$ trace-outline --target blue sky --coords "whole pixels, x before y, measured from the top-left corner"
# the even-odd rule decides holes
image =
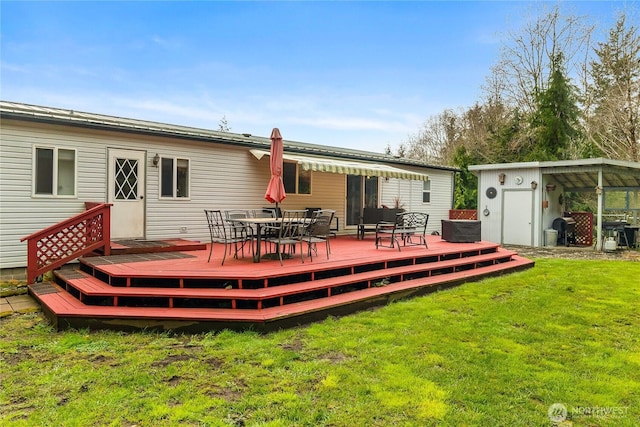
[[[481,86],[499,56],[500,41],[507,30],[518,30],[524,18],[543,9],[544,2],[382,2],[251,2],[192,1],[176,2],[126,1],[120,2],[1,2],[0,99],[198,127],[216,129],[224,116],[233,132],[269,136],[273,127],[279,127],[284,139],[380,152],[388,145],[395,149],[419,130],[426,119],[447,109],[466,108],[481,98]],[[562,2],[561,9],[585,16],[602,34],[609,29],[622,2]]]

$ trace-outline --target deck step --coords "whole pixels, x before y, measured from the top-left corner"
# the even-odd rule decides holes
[[[379,250],[367,243],[347,237],[332,242],[332,258],[301,263],[297,260],[288,260],[283,264],[270,262],[255,264],[249,259],[232,259],[222,267],[221,258],[209,260],[209,250],[165,252],[101,256],[81,260],[77,269],[64,268],[54,273],[54,281],[29,285],[29,291],[42,305],[43,312],[58,329],[75,328],[132,330],[147,329],[172,330],[179,332],[195,332],[226,329],[272,330],[322,319],[329,315],[344,315],[363,309],[383,305],[393,300],[419,295],[490,275],[503,274],[533,266],[533,262],[490,242],[455,244],[443,241],[437,236],[429,236],[429,249],[411,248],[405,251]]]
[[[427,264],[415,264],[327,278],[256,289],[244,289],[172,287],[114,287],[85,272],[64,270],[55,272],[56,282],[88,305],[91,298],[100,297],[111,298],[111,305],[117,305],[126,297],[126,306],[136,303],[133,299],[156,298],[139,302],[147,307],[154,302],[160,307],[175,307],[173,299],[195,299],[227,301],[236,309],[236,300],[257,301],[278,299],[276,305],[283,305],[296,301],[284,297],[300,294],[309,294],[321,291],[327,291],[322,297],[328,297],[336,287],[341,293],[351,286],[359,286],[355,290],[373,287],[382,280],[391,283],[401,282],[416,276],[424,277],[476,269],[483,266],[509,262],[516,252],[504,250],[498,252],[472,257]],[[261,303],[253,308],[262,308]],[[104,298],[99,300],[104,304]]]
[[[505,273],[531,267],[533,262],[514,254],[511,261],[445,274],[412,279],[377,287],[311,300],[255,310],[245,310],[218,308],[181,308],[97,306],[87,305],[77,299],[56,284],[49,282],[35,285],[30,288],[31,294],[41,302],[58,328],[91,326],[99,328],[124,329],[137,329],[144,328],[182,330],[187,331],[209,330],[213,328],[245,329],[249,324],[259,330],[270,330],[305,322],[337,313],[351,312],[359,308],[381,305],[396,299],[423,294],[435,288],[450,286],[457,283],[481,278],[488,275]]]
[[[481,248],[459,250],[454,249],[433,254],[406,255],[396,252],[387,253],[385,259],[367,260],[356,262],[352,260],[334,261],[326,265],[300,264],[295,272],[288,269],[272,269],[268,271],[257,268],[239,273],[230,273],[228,269],[213,269],[208,271],[196,270],[172,270],[162,269],[161,273],[149,274],[148,269],[140,271],[131,267],[131,263],[158,260],[174,257],[191,257],[188,253],[120,255],[95,259],[87,258],[80,259],[80,269],[114,286],[167,287],[216,287],[223,288],[230,284],[235,288],[259,288],[310,281],[322,277],[344,276],[367,271],[415,265],[424,270],[427,264],[438,264],[449,261],[456,262],[485,255],[501,257],[505,254],[514,254],[496,245],[488,245]]]

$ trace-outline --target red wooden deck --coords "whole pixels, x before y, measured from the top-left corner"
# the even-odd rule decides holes
[[[298,256],[284,260],[284,267],[276,260],[264,260],[254,264],[250,253],[245,252],[245,258],[235,259],[229,255],[221,267],[222,247],[216,244],[211,262],[206,262],[210,251],[181,242],[180,252],[171,252],[164,246],[154,253],[142,253],[141,248],[134,248],[134,253],[82,259],[80,270],[63,269],[56,271],[54,283],[31,284],[30,291],[41,303],[44,311],[57,328],[77,327],[124,329],[151,328],[184,331],[202,331],[222,328],[268,330],[314,321],[331,314],[339,315],[382,304],[396,299],[418,295],[489,275],[504,273],[533,266],[533,262],[489,242],[455,244],[443,241],[439,236],[427,236],[429,249],[417,246],[395,249],[384,248],[376,249],[372,238],[357,240],[355,236],[341,236],[331,240],[331,255],[328,261],[322,245],[312,260],[307,255],[303,264]]]

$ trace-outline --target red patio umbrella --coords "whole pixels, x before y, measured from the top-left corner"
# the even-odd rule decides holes
[[[270,166],[271,172],[271,176],[265,195],[265,199],[272,203],[276,203],[276,212],[279,203],[286,198],[286,194],[282,178],[283,172],[283,146],[282,137],[278,128],[273,128],[271,135]]]

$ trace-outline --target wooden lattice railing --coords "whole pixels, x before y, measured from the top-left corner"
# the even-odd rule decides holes
[[[477,220],[478,218],[477,214],[477,210],[465,209],[450,209],[449,212],[449,220]]]
[[[111,204],[99,204],[82,213],[59,223],[46,228],[21,239],[21,241],[27,241],[28,256],[27,261],[27,283],[33,283],[38,276],[61,266],[77,258],[100,248],[104,248],[104,255],[110,255],[110,210]]]

